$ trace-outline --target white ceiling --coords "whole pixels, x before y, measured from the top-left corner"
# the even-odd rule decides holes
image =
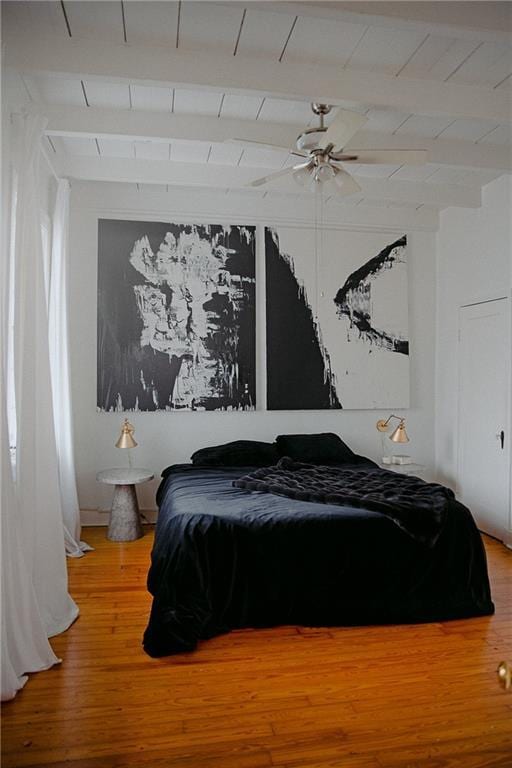
[[[48,148],[59,171],[74,177],[139,183],[183,183],[189,165],[191,184],[242,189],[250,178],[291,164],[288,152],[243,148],[223,141],[231,135],[289,146],[301,128],[314,123],[309,101],[322,96],[326,74],[338,88],[335,104],[364,113],[369,120],[351,146],[416,148],[424,146],[432,152],[426,167],[352,166],[352,173],[364,182],[361,199],[377,204],[408,207],[466,205],[483,185],[512,168],[510,105],[512,81],[512,43],[509,32],[497,23],[507,4],[490,2],[490,23],[478,25],[477,2],[470,19],[464,3],[446,3],[444,19],[419,18],[410,5],[435,6],[440,3],[338,3],[97,2],[2,2],[3,32],[7,58],[31,107],[49,115]],[[172,81],[180,61],[201,64],[205,82],[190,82],[187,75]],[[290,183],[268,188],[257,193],[302,192]],[[158,78],[142,69],[141,61],[155,68],[169,57]],[[390,104],[379,93],[379,83],[390,96]],[[281,78],[293,88],[281,90]],[[129,63],[121,69],[115,61]]]

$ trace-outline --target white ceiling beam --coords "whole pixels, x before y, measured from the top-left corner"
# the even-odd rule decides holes
[[[96,181],[113,181],[131,183],[177,185],[190,187],[244,189],[255,178],[272,173],[274,169],[258,169],[234,166],[218,166],[199,163],[181,163],[169,161],[154,161],[118,158],[54,155],[53,159],[58,175],[74,179]],[[457,207],[478,208],[481,203],[480,189],[446,184],[440,185],[424,183],[390,181],[356,177],[362,189],[361,195],[368,200],[384,200],[431,205],[439,207],[453,206]],[[291,193],[302,194],[290,175],[269,184],[265,189]]]
[[[129,141],[142,141],[147,140],[167,142],[174,140],[193,140],[205,142],[220,143],[232,138],[263,142],[291,148],[304,126],[298,124],[294,125],[205,116],[81,107],[65,107],[46,105],[35,110],[48,117],[47,135],[54,136],[93,138],[108,138]],[[404,148],[429,150],[429,163],[436,164],[512,171],[512,153],[509,147],[475,143],[461,140],[429,139],[404,135],[393,135],[361,130],[350,144],[360,149],[397,149]]]
[[[511,95],[508,89],[491,89],[452,83],[391,77],[377,73],[343,70],[317,65],[281,62],[240,56],[226,56],[205,52],[189,53],[162,48],[106,44],[100,41],[41,37],[11,32],[6,38],[6,63],[25,73],[51,73],[56,75],[114,82],[207,89],[230,93],[241,93],[298,100],[319,101],[334,104],[350,101],[392,108],[411,113],[451,116],[455,118],[483,118],[501,123],[512,119]]]
[[[306,126],[299,124],[294,125],[262,121],[221,118],[192,114],[179,114],[133,110],[122,110],[86,107],[65,107],[49,105],[41,105],[32,110],[49,118],[46,133],[55,136],[79,136],[85,138],[106,138],[124,140],[149,140],[167,142],[173,140],[192,140],[205,142],[218,143],[234,138],[273,144],[290,148]]]

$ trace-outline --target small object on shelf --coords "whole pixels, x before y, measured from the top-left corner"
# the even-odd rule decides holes
[[[407,455],[392,455],[391,458],[391,462],[392,464],[401,465],[408,465],[414,463],[412,457]]]
[[[383,461],[380,465],[382,468],[398,474],[418,476],[422,479],[427,479],[427,469],[425,465],[419,464],[413,462],[408,464],[387,464]]]

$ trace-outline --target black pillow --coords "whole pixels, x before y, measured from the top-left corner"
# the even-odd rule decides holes
[[[239,440],[222,445],[207,447],[196,451],[191,457],[192,464],[199,466],[247,466],[264,467],[277,463],[279,456],[275,443],[271,443],[248,440]]]
[[[314,464],[325,463],[347,463],[356,461],[356,455],[335,433],[319,433],[312,434],[279,435],[276,439],[276,443],[280,456],[287,456],[295,460]]]

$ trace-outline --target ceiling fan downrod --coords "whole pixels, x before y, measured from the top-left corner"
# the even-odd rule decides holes
[[[318,103],[311,103],[311,107],[314,114],[319,116],[320,120],[320,128],[323,129],[324,127],[324,119],[325,115],[329,114],[332,108],[331,105]]]

